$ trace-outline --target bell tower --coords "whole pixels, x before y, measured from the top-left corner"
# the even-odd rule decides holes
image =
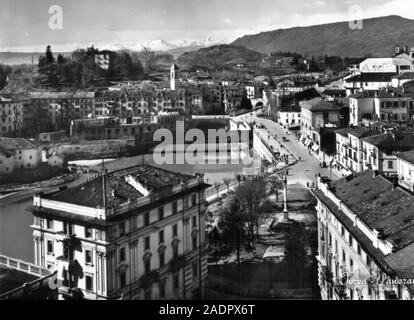
[[[176,76],[176,72],[178,69],[176,65],[174,64],[172,64],[170,71],[170,89],[173,91],[175,91],[176,86],[175,85]]]

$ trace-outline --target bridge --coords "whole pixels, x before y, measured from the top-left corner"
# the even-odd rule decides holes
[[[21,271],[28,274],[40,277],[46,276],[51,274],[51,273],[48,269],[37,266],[35,264],[23,261],[24,260],[15,259],[4,255],[0,255],[0,266],[7,267],[5,268]]]

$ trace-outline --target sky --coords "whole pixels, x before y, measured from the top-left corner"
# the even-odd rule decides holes
[[[410,0],[232,0],[0,0],[0,51],[43,51],[46,44],[51,44],[55,51],[67,51],[93,44],[100,49],[118,47],[137,48],[144,44],[160,44],[159,40],[177,43],[207,40],[227,43],[243,35],[284,28],[353,20],[360,17],[367,18],[394,14],[407,18],[414,19],[414,1]],[[49,12],[50,6],[59,6],[62,10],[61,28],[55,17],[56,11]],[[49,26],[51,18],[54,26],[60,27],[53,29]]]

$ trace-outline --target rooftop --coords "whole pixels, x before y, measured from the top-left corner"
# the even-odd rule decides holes
[[[374,177],[373,172],[368,170],[364,172],[335,181],[330,183],[331,190],[342,201],[370,228],[383,231],[385,239],[393,244],[398,251],[414,242],[414,214],[412,208],[414,208],[414,196],[407,192],[399,188],[395,188],[393,184],[382,176],[378,176]]]
[[[0,147],[4,149],[9,151],[27,149],[37,149],[36,145],[23,138],[10,138],[0,137]]]
[[[414,150],[412,150],[410,151],[397,153],[396,156],[401,159],[405,161],[411,163],[409,164],[414,164]]]
[[[397,132],[395,133],[385,133],[371,136],[363,138],[364,141],[371,144],[375,146],[380,150],[384,152],[389,153],[397,151],[408,151],[414,148],[414,133],[408,132]]]
[[[99,176],[81,185],[71,188],[46,196],[47,199],[90,207],[104,207],[103,188],[103,179],[105,182],[106,195],[105,202],[107,208],[113,208],[119,205],[127,202],[131,199],[136,199],[147,195],[146,193],[168,191],[172,187],[196,178],[197,177],[167,171],[156,167],[145,165],[141,165],[105,174],[104,177]],[[131,178],[133,180],[126,181]]]
[[[395,73],[363,73],[347,79],[346,80],[347,83],[360,82],[391,82],[392,78],[397,74]]]

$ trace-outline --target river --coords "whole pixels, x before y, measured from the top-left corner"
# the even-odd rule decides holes
[[[34,262],[34,256],[32,238],[32,231],[30,227],[33,221],[32,214],[25,209],[32,204],[32,197],[40,189],[33,189],[24,191],[5,198],[0,198],[0,254],[2,254],[26,261],[30,262]],[[205,182],[211,184],[217,182],[222,183],[224,178],[233,178],[239,172],[234,168],[229,168],[226,170],[198,170],[192,166],[185,164],[180,165],[179,164],[162,166],[164,169],[180,173],[189,174],[194,174],[200,171],[205,173]],[[110,171],[133,166],[141,164],[145,161],[145,164],[154,165],[153,155],[140,156],[121,158],[111,161],[105,162],[105,168]],[[87,163],[94,169],[100,170],[101,166],[100,161],[91,161]],[[87,175],[80,177],[68,185],[69,187],[78,184],[86,179]],[[198,123],[194,126],[205,130],[208,126],[204,123]],[[215,129],[225,126],[225,122],[222,122],[213,124]]]

